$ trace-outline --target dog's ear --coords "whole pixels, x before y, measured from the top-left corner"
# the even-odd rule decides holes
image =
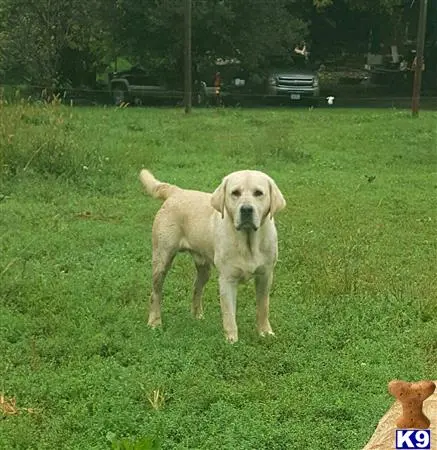
[[[227,178],[226,176],[222,181],[221,183],[212,194],[211,203],[212,207],[221,213],[221,217],[224,218],[225,200],[226,196]]]
[[[276,212],[277,212],[281,210],[286,207],[286,202],[281,192],[273,179],[270,179],[269,185],[270,193],[270,208],[269,210],[271,220]]]

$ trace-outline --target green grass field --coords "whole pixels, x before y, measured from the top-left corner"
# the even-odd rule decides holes
[[[152,448],[140,439],[160,439],[162,449],[361,449],[393,399],[387,392],[387,382],[394,378],[410,380],[437,379],[436,195],[437,191],[436,113],[422,112],[417,120],[404,111],[300,109],[264,110],[196,110],[187,118],[182,110],[109,108],[79,109],[54,105],[32,106],[22,104],[0,106],[0,157],[2,182],[0,196],[0,401],[0,449],[96,449],[115,448]],[[185,187],[213,191],[225,174],[245,167],[265,171],[276,180],[289,204],[277,217],[280,253],[271,301],[271,322],[277,338],[263,340],[256,335],[253,284],[240,286],[238,312],[240,341],[233,346],[226,343],[222,332],[216,272],[205,290],[205,321],[195,321],[189,314],[194,268],[189,255],[179,255],[167,279],[163,309],[164,331],[151,331],[145,324],[151,281],[151,224],[160,202],[144,195],[137,176],[142,167],[150,168],[158,178]],[[6,407],[15,401],[15,415]]]

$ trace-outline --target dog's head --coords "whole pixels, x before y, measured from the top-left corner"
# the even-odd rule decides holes
[[[234,225],[237,230],[256,231],[269,215],[271,220],[275,213],[284,208],[286,204],[285,199],[273,179],[262,172],[258,171],[245,170],[232,173],[225,177],[222,182],[212,195],[211,204],[224,217],[226,212],[233,222]]]

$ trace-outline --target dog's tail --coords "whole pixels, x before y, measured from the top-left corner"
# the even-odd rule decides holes
[[[168,198],[174,193],[180,189],[179,187],[167,183],[161,182],[154,177],[151,172],[143,168],[140,173],[140,179],[146,190],[148,194],[154,198],[164,200]]]

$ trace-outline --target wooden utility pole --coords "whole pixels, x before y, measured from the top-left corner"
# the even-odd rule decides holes
[[[192,63],[191,40],[192,18],[192,0],[184,0],[184,51],[185,49],[184,56],[184,97],[185,113],[190,113],[192,105]]]
[[[427,0],[420,0],[420,6],[418,30],[417,36],[416,59],[415,58],[416,63],[414,73],[413,91],[412,104],[412,113],[413,117],[417,117],[419,110],[420,96],[422,77],[422,69],[424,62],[424,48],[426,31],[427,11]]]

